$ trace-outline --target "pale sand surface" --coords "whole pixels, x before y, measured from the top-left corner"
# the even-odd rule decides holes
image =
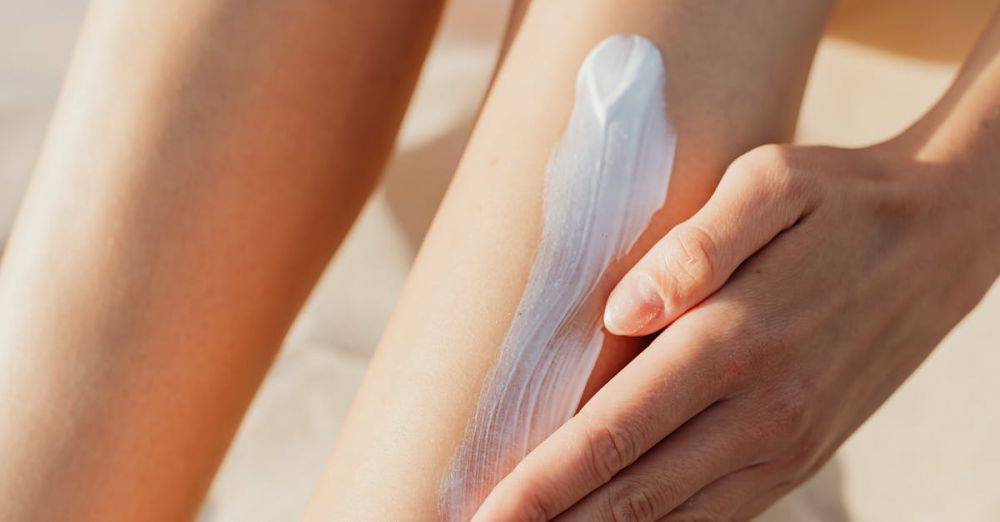
[[[426,69],[386,179],[303,312],[253,406],[212,491],[202,518],[212,522],[293,521],[303,508],[404,279],[414,253],[460,153],[480,96],[486,88],[505,12],[505,0],[455,0]],[[1000,410],[1000,290],[996,289],[950,336],[913,378],[852,438],[817,478],[774,508],[763,521],[1000,521],[1000,483],[995,474],[1000,467]],[[857,146],[884,138],[919,115],[939,96],[956,71],[950,60],[969,44],[970,25],[981,24],[984,1],[966,1],[970,8],[923,25],[911,56],[905,57],[834,39],[823,42],[802,113],[799,141]],[[5,238],[44,130],[85,2],[81,0],[0,0],[0,242]],[[916,16],[906,5],[933,6],[927,2],[886,0],[873,7],[874,29],[854,12],[838,15],[838,34],[879,43],[899,19],[893,12]],[[958,38],[933,30],[940,26],[961,30]]]

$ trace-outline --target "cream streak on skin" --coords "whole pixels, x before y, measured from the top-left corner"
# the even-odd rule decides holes
[[[603,343],[602,318],[604,295],[597,290],[608,268],[624,256],[634,245],[666,197],[676,144],[676,134],[667,117],[664,66],[656,45],[641,36],[612,36],[599,43],[585,58],[578,73],[574,106],[565,133],[547,165],[541,238],[524,293],[498,353],[498,359],[484,384],[473,420],[443,480],[440,510],[443,520],[468,521],[491,490],[530,451],[574,414]]]

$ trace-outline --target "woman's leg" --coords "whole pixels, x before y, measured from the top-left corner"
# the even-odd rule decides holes
[[[518,306],[532,273],[542,229],[546,165],[566,126],[574,100],[574,80],[585,55],[600,41],[612,34],[639,34],[651,40],[662,54],[669,116],[678,137],[668,198],[630,254],[607,271],[611,278],[643,252],[655,238],[702,206],[730,161],[757,144],[790,139],[813,51],[823,28],[830,1],[771,0],[759,2],[552,0],[531,3],[493,86],[460,167],[416,261],[409,280],[332,455],[330,465],[307,517],[311,520],[433,520],[438,518],[442,479],[462,448],[464,432],[482,418],[481,392],[508,334]],[[635,347],[608,340],[593,375],[590,390],[613,374],[634,352]],[[601,302],[609,289],[602,283],[595,293]],[[480,493],[469,491],[468,503],[476,504]]]
[[[435,26],[440,2],[397,0],[276,1],[194,0],[156,1],[96,0],[86,23],[74,63],[33,182],[0,272],[0,520],[191,520],[244,411],[302,301],[359,210],[387,156]]]

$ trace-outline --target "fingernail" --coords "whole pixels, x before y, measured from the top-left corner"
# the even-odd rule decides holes
[[[605,308],[604,320],[606,328],[612,333],[619,335],[631,335],[641,331],[649,326],[654,321],[662,317],[664,313],[664,302],[652,279],[643,273],[636,273],[625,278],[612,293]]]

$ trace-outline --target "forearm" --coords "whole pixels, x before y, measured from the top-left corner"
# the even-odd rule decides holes
[[[436,520],[441,479],[475,411],[479,394],[524,290],[540,235],[546,164],[565,127],[573,101],[574,79],[586,53],[609,34],[640,34],[650,39],[661,51],[665,68],[667,105],[679,138],[665,210],[657,213],[631,255],[609,271],[619,273],[658,236],[702,205],[731,160],[754,145],[790,139],[804,82],[828,7],[825,3],[775,2],[748,4],[737,2],[660,2],[550,1],[531,5],[492,89],[452,186],[437,216],[333,454],[329,472],[316,497],[311,514],[316,519]],[[634,352],[625,345],[608,342],[595,376],[599,383]]]
[[[394,1],[282,2],[189,1],[158,3],[97,0],[92,7],[51,130],[0,273],[0,520],[184,520],[193,516],[245,408],[302,301],[367,196],[388,153],[436,21],[438,3]]]

